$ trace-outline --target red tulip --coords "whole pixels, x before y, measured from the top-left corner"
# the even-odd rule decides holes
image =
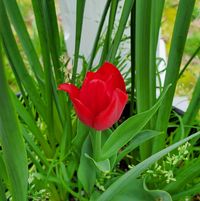
[[[104,130],[112,126],[115,122],[119,120],[120,117],[128,99],[128,96],[126,92],[125,85],[123,78],[118,69],[113,65],[111,63],[105,62],[102,67],[99,68],[97,72],[88,72],[82,85],[81,90],[72,84],[66,83],[59,85],[58,89],[64,91],[68,93],[72,102],[78,117],[82,122],[91,127],[97,130]]]

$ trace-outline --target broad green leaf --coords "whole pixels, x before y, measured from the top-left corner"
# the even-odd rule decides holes
[[[86,157],[92,161],[97,168],[101,171],[105,173],[108,173],[110,170],[110,163],[109,159],[107,159],[103,161],[99,161],[97,162],[91,157],[87,154],[85,154],[85,158]]]
[[[175,149],[186,142],[196,137],[200,137],[200,132],[198,132],[192,135],[168,147],[153,155],[137,165],[133,168],[127,172],[113,183],[108,188],[97,200],[98,201],[107,201],[111,198],[117,193],[121,190],[128,188],[128,186],[133,185],[133,181],[137,178],[146,170],[153,164],[171,151]]]
[[[72,141],[72,145],[75,152],[79,155],[80,155],[81,151],[81,149],[85,140],[88,135],[89,131],[89,127],[88,127],[82,123],[82,122],[78,120],[77,123],[77,134],[73,140]]]
[[[78,179],[81,183],[82,184],[85,191],[90,194],[92,192],[94,184],[95,184],[96,180],[96,172],[94,164],[91,160],[86,157],[85,158],[85,154],[92,155],[92,147],[91,142],[89,137],[87,137],[83,145],[81,153],[80,164],[78,170]]]
[[[127,187],[122,189],[124,190],[119,189],[119,190],[114,196],[109,199],[109,201],[154,201],[158,200],[167,201],[172,201],[171,197],[167,192],[159,190],[148,190],[146,186],[144,185],[144,181],[143,181],[140,179],[136,179],[132,181],[132,185],[126,186]]]
[[[20,128],[19,129],[19,124],[9,91],[4,72],[1,50],[0,51],[0,92],[1,90],[0,97],[0,139],[3,152],[3,156],[8,176],[9,180],[9,189],[12,195],[13,201],[27,201],[27,192],[28,172],[28,168],[27,157],[26,153],[25,146]]]
[[[102,149],[102,160],[110,157],[115,153],[122,147],[127,143],[140,132],[149,121],[158,109],[162,103],[164,98],[167,91],[168,90],[164,91],[162,95],[155,105],[150,109],[142,113],[140,113],[132,117],[131,117],[118,127],[112,134],[108,139],[104,145]]]
[[[151,130],[144,130],[139,133],[132,139],[130,143],[125,149],[120,152],[117,158],[117,162],[116,163],[118,162],[129,153],[137,147],[146,141],[153,138],[153,137],[157,136],[162,133],[157,131]]]
[[[154,201],[160,200],[165,201],[172,201],[172,199],[170,195],[167,191],[161,190],[152,190],[148,189],[144,181],[143,182],[144,190],[152,197]]]

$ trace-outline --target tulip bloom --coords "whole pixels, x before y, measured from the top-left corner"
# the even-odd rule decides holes
[[[112,126],[115,122],[119,120],[120,117],[128,99],[128,96],[126,92],[124,80],[118,69],[113,65],[111,63],[105,62],[102,67],[99,68],[97,72],[88,72],[84,80],[81,88],[79,89],[72,84],[68,83],[60,84],[58,88],[60,90],[62,90],[68,93],[71,100],[75,109],[77,115],[82,122],[91,127],[97,130],[104,130]]]

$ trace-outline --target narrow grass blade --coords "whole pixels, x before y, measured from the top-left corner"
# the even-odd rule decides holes
[[[108,200],[116,194],[114,193],[118,193],[127,187],[127,186],[132,185],[132,182],[137,178],[149,167],[164,156],[171,151],[175,149],[183,144],[188,141],[192,139],[200,136],[200,132],[197,132],[191,136],[184,139],[172,145],[153,155],[137,165],[122,176],[109,186],[107,190],[101,194],[99,198],[97,198],[97,201],[106,201]]]
[[[130,14],[132,7],[134,3],[134,0],[125,0],[124,5],[123,7],[121,16],[119,21],[119,25],[115,36],[108,54],[107,58],[108,62],[109,60],[112,64],[113,62],[118,49],[125,27],[127,23],[128,18]]]
[[[28,167],[26,154],[25,147],[21,132],[14,107],[9,92],[8,87],[5,76],[3,65],[1,51],[0,54],[0,92],[1,90],[0,97],[0,137],[3,153],[6,168],[9,179],[9,187],[13,200],[14,201],[26,201],[27,199],[28,170],[27,167]]]
[[[54,0],[47,0],[49,1],[41,0],[43,1],[37,3],[40,3],[42,5],[43,17],[43,21],[46,31],[47,43],[48,41],[49,49],[51,54],[52,62],[53,60],[54,71],[56,78],[56,82],[57,84],[62,83],[63,79],[61,71],[61,67],[59,59],[61,54],[60,43],[59,31],[58,27],[57,18]]]
[[[54,145],[54,141],[55,141],[53,134],[54,130],[53,117],[53,93],[52,82],[53,78],[52,74],[52,67],[50,59],[50,52],[51,54],[50,48],[50,44],[48,39],[50,36],[48,35],[52,33],[52,30],[47,31],[47,27],[49,27],[52,25],[47,26],[48,21],[51,20],[45,15],[49,15],[46,8],[44,12],[41,12],[45,9],[42,10],[42,1],[44,5],[44,1],[33,0],[32,3],[34,11],[39,38],[40,42],[42,56],[43,58],[44,71],[45,79],[45,98],[48,110],[46,111],[47,115],[47,118],[48,138],[53,149]],[[56,53],[57,48],[54,47]],[[54,39],[50,42],[53,43]],[[56,72],[55,75],[57,75]]]
[[[38,57],[33,45],[30,37],[27,30],[23,19],[18,6],[16,0],[12,0],[8,1],[7,0],[3,0],[5,6],[7,10],[8,14],[17,33],[24,50],[26,54],[35,76],[36,77],[38,82],[42,88],[43,90],[44,88],[44,82],[43,84],[44,78],[42,68]]]
[[[192,14],[194,8],[195,0],[187,1],[189,0],[181,0],[179,3],[173,34],[171,44],[169,55],[164,86],[164,88],[169,85],[170,82],[172,84],[172,88],[169,90],[167,96],[169,97],[164,102],[160,108],[158,114],[156,125],[156,130],[166,131],[168,124],[169,116],[171,111],[172,103],[179,74],[180,66],[184,48],[190,23],[191,18]],[[153,149],[153,153],[154,153],[163,148],[165,144],[165,135],[162,135],[154,139]]]
[[[88,69],[89,70],[91,70],[93,63],[97,50],[97,48],[100,37],[102,30],[106,17],[108,10],[110,6],[111,0],[107,0],[106,4],[105,5],[104,9],[99,25],[97,32],[97,33],[93,47],[91,55],[88,66],[89,66]]]
[[[130,44],[131,54],[131,89],[130,106],[130,112],[131,116],[133,114],[135,98],[135,72],[136,74],[135,69],[136,64],[135,61],[135,46],[136,40],[135,35],[136,29],[135,31],[136,25],[136,1],[135,1],[131,11],[131,21],[130,30],[131,36],[130,40],[131,40]]]
[[[139,0],[141,1],[136,1],[136,25],[135,42],[136,40],[135,47],[135,63],[136,69],[135,67],[136,73],[136,96],[137,100],[136,105],[137,109],[137,113],[140,113],[150,108],[150,92],[149,88],[150,80],[150,69],[149,64],[150,50],[149,52],[150,46],[150,36],[151,14],[151,4],[152,0],[147,1],[145,0]],[[148,157],[151,152],[151,145],[150,141],[149,141],[144,144],[140,146],[140,155],[142,160]]]
[[[58,97],[57,90],[57,86],[53,76],[52,67],[50,56],[50,50],[49,43],[53,43],[54,42],[49,42],[47,32],[44,18],[44,13],[42,7],[42,1],[38,0],[32,0],[32,3],[38,32],[40,42],[41,50],[43,61],[45,77],[45,81],[46,85],[45,84],[46,92],[46,100],[48,103],[48,105],[52,105],[54,103],[50,102],[54,99],[59,117],[60,121],[63,126],[64,122],[64,113],[61,108],[61,104],[62,105],[64,106],[66,101],[64,97],[60,93],[61,98]],[[48,110],[49,116],[51,116],[52,111]],[[57,53],[53,54],[57,56]],[[51,119],[49,119],[49,122],[51,122]],[[59,79],[61,79],[60,76]]]
[[[149,59],[149,98],[150,98],[149,102],[150,106],[153,106],[155,104],[156,100],[156,68],[157,70],[156,61],[156,55],[157,49],[158,39],[160,28],[161,21],[164,5],[165,0],[161,0],[157,1],[158,0],[152,0],[151,5],[151,15],[150,34],[150,40]],[[151,129],[152,129],[156,126],[154,125],[155,120],[153,121],[151,121]]]
[[[180,78],[187,68],[192,61],[193,60],[200,50],[200,45],[195,51],[187,62],[184,66],[180,73],[179,74],[179,78]]]
[[[50,147],[40,130],[37,126],[34,118],[26,109],[20,102],[15,95],[14,93],[13,95],[13,102],[15,107],[18,114],[24,122],[28,127],[29,129],[35,137],[39,143],[41,145],[42,149],[48,157],[52,155],[52,151]]]
[[[36,87],[36,83],[28,73],[25,65],[21,56],[16,42],[13,34],[11,28],[2,0],[0,2],[0,30],[2,38],[2,39],[7,56],[12,68],[13,68],[14,73],[16,73],[25,89],[39,113],[43,118],[46,122],[46,114],[44,111],[45,105],[42,98],[40,97],[40,93]]]
[[[118,0],[113,0],[112,2],[111,0],[110,12],[109,16],[109,20],[107,29],[106,38],[105,37],[103,48],[101,57],[99,65],[100,67],[103,64],[106,59],[107,54],[108,54],[112,39],[111,36],[112,36],[112,32],[114,27],[115,18],[118,4]]]
[[[200,185],[200,184],[197,184],[193,186],[189,189],[182,192],[179,191],[178,193],[173,196],[172,197],[174,201],[178,201],[183,198],[185,197],[186,198],[189,196],[187,195],[191,195],[191,196],[199,193]]]
[[[81,37],[82,29],[83,19],[84,15],[85,3],[86,0],[80,0],[82,1],[77,0],[76,3],[77,7],[76,8],[76,29],[75,46],[74,61],[73,68],[72,79],[72,83],[75,83],[76,76],[78,64],[79,53]]]

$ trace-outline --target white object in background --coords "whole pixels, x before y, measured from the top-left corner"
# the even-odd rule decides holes
[[[82,29],[82,33],[80,47],[80,55],[84,55],[86,59],[88,59],[91,53],[94,42],[98,27],[101,15],[102,15],[106,0],[86,0],[85,7],[83,24]],[[76,23],[76,0],[60,0],[60,8],[61,12],[62,24],[64,32],[65,41],[69,56],[72,58],[74,53],[75,42],[75,38],[76,32],[75,33]]]
[[[158,68],[159,71],[163,71],[166,67],[167,61],[166,46],[164,41],[159,34],[159,38],[157,50],[157,57],[162,58],[163,60],[160,64]],[[177,108],[185,112],[186,111],[189,104],[189,100],[187,96],[175,96],[173,100],[173,104],[172,105]],[[164,86],[165,74],[166,74],[165,71],[161,73],[160,72],[161,85]],[[158,93],[157,94],[158,96]]]
[[[189,104],[189,100],[187,96],[182,96],[180,97],[176,96],[175,98],[174,96],[173,102],[173,106],[185,112],[186,111]]]
[[[86,0],[85,10],[84,14],[83,27],[81,39],[80,50],[80,55],[83,55],[87,60],[91,53],[99,23],[106,1],[107,0]],[[75,39],[76,17],[76,0],[60,0],[60,8],[61,12],[62,24],[64,32],[65,41],[69,56],[72,58],[74,53]],[[164,41],[161,37],[161,34],[159,34],[159,38],[157,50],[157,57],[163,59],[158,68],[159,72],[165,69],[167,61],[166,47]],[[177,107],[185,112],[188,106],[189,102],[188,97],[175,97],[173,102],[173,106]],[[165,70],[160,75],[161,80],[161,84],[163,87],[165,76]],[[130,44],[125,44],[124,48],[128,51],[129,51]],[[117,13],[116,19],[119,20],[120,16],[120,13]],[[159,89],[156,94],[159,96]],[[123,5],[124,0],[120,2]]]

